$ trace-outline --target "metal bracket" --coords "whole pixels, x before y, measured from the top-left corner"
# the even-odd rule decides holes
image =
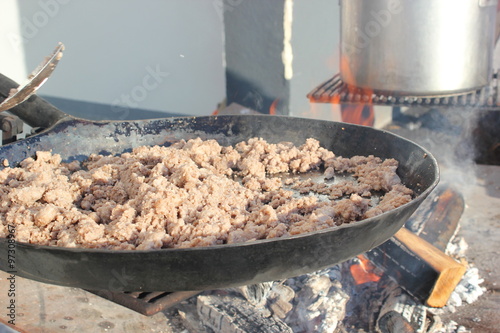
[[[2,145],[13,142],[17,140],[17,135],[23,133],[23,121],[18,117],[14,115],[6,113],[2,113],[0,116],[0,121],[2,133]]]

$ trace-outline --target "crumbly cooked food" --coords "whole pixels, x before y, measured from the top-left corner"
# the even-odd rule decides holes
[[[0,171],[0,237],[7,237],[7,225],[15,225],[17,241],[51,246],[139,250],[167,248],[180,248],[244,242],[254,240],[295,235],[353,222],[377,215],[407,203],[412,199],[412,191],[403,185],[396,173],[398,162],[393,159],[382,160],[374,156],[343,158],[324,148],[314,139],[309,139],[299,147],[287,142],[272,144],[260,138],[253,138],[232,146],[222,146],[214,140],[197,139],[181,141],[169,146],[140,147],[119,156],[92,155],[84,162],[63,163],[60,156],[46,151],[37,152],[36,158],[27,158],[17,167],[7,167]],[[327,183],[282,176],[308,173],[313,170],[325,170],[322,178],[329,179]],[[350,174],[351,178],[337,181],[336,174]],[[321,199],[325,194],[328,200]]]

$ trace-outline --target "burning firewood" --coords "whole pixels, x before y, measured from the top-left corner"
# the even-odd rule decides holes
[[[406,223],[405,226],[420,237],[442,251],[445,251],[449,243],[453,238],[457,232],[460,218],[464,210],[465,203],[462,195],[457,191],[446,184],[442,184],[437,187],[434,194],[419,207]]]
[[[368,258],[403,287],[409,293],[429,306],[434,307],[443,307],[466,271],[466,267],[447,255],[443,252],[456,231],[463,208],[463,198],[454,190],[446,186],[437,189],[436,196],[428,198],[409,220],[407,226],[419,233],[419,236],[405,228],[398,231],[394,237],[378,247],[366,253]]]
[[[366,256],[400,284],[404,289],[429,306],[434,307],[441,307],[445,306],[451,294],[461,279],[466,270],[465,266],[459,263],[438,249],[409,231],[403,227],[395,236],[380,246],[366,253]]]

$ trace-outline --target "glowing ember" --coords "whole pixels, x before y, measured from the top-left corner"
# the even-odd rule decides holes
[[[369,282],[378,282],[380,279],[382,277],[374,272],[375,267],[364,255],[360,255],[356,257],[359,259],[359,263],[350,266],[350,271],[353,278],[357,286],[358,285],[363,284]]]

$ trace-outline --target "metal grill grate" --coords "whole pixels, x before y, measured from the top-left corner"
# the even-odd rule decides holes
[[[369,92],[365,89],[349,86],[342,81],[339,74],[337,74],[311,91],[307,96],[311,102],[320,103],[336,103],[340,104],[369,103],[374,105],[397,106],[416,106],[439,107],[470,107],[495,110],[500,110],[500,92],[498,87],[500,78],[500,69],[493,77],[489,85],[479,90],[458,94],[422,96],[403,95],[379,92]]]
[[[87,291],[130,309],[147,316],[153,315],[176,304],[200,293],[200,291],[161,292],[122,292],[100,291],[87,290]]]

